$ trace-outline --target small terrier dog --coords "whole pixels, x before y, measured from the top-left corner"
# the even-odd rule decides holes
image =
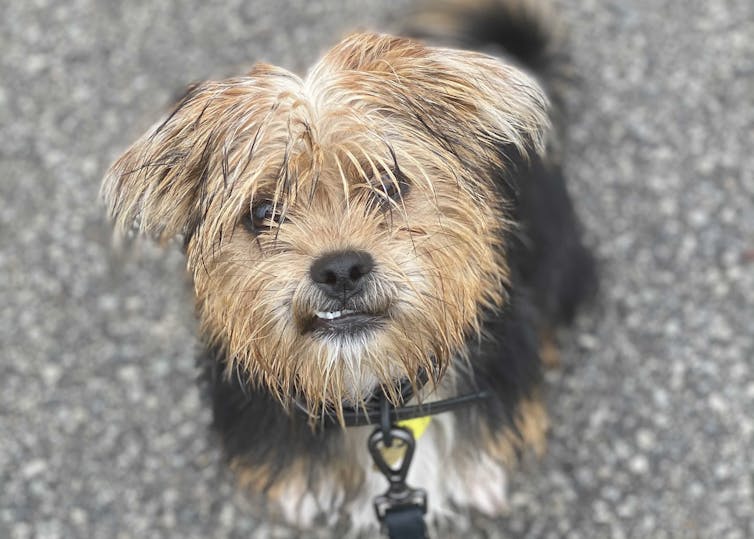
[[[337,44],[302,78],[281,68],[260,63],[244,76],[194,85],[172,110],[113,163],[104,180],[103,195],[117,230],[139,232],[159,240],[182,239],[193,284],[205,350],[202,358],[214,411],[214,426],[243,485],[265,494],[275,512],[303,530],[339,521],[343,536],[377,531],[371,500],[385,489],[385,481],[373,468],[365,445],[372,427],[344,427],[343,409],[362,409],[378,394],[400,407],[482,390],[491,396],[468,407],[435,416],[419,441],[408,481],[429,491],[431,525],[475,511],[498,516],[505,508],[505,471],[525,448],[542,451],[548,421],[539,396],[542,358],[555,356],[551,336],[556,327],[568,322],[595,286],[594,262],[582,243],[556,150],[561,126],[551,128],[549,101],[540,84],[552,89],[558,58],[545,10],[536,1],[513,0],[437,1],[411,16],[407,37],[357,32]],[[496,46],[496,56],[461,49],[490,50]],[[402,383],[414,389],[408,398],[399,389]],[[439,39],[457,48],[430,46]]]

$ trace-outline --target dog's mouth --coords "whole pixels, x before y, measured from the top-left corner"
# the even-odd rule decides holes
[[[373,313],[348,309],[342,309],[334,311],[317,311],[310,319],[305,328],[304,333],[312,333],[319,336],[338,335],[355,335],[378,329],[383,325],[385,318],[385,314]]]

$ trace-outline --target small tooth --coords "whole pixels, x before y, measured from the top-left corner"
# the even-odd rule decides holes
[[[340,317],[341,314],[339,310],[334,312],[317,312],[315,313],[317,317],[331,320],[332,319]]]
[[[344,315],[354,314],[357,311],[345,309],[340,311],[326,312],[325,311],[319,312],[315,312],[315,315],[320,318],[331,320],[339,318]]]

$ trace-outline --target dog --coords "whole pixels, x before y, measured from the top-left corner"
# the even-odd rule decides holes
[[[331,48],[303,78],[276,66],[259,64],[240,77],[195,84],[166,117],[160,120],[113,164],[104,178],[102,193],[115,228],[165,242],[181,238],[195,294],[203,350],[201,362],[213,408],[215,429],[242,485],[265,496],[271,513],[305,531],[337,522],[342,536],[377,533],[371,500],[387,488],[365,449],[373,426],[345,427],[346,411],[366,410],[377,397],[397,408],[483,391],[487,398],[433,417],[416,444],[416,455],[406,481],[429,492],[428,525],[437,528],[477,511],[494,517],[504,512],[506,472],[522,452],[544,449],[548,419],[541,400],[542,361],[557,361],[552,336],[595,291],[596,271],[566,189],[561,164],[561,135],[555,77],[559,55],[546,9],[533,0],[435,1],[408,17],[402,37],[366,32],[351,34]]]

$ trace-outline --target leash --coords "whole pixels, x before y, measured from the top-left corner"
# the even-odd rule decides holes
[[[489,397],[487,392],[481,391],[475,393],[416,406],[395,408],[383,393],[379,402],[379,424],[368,438],[368,448],[374,464],[387,480],[389,484],[387,491],[374,499],[374,509],[383,531],[390,539],[429,539],[424,517],[427,511],[427,492],[423,489],[410,487],[405,481],[412,461],[416,446],[416,439],[427,425],[429,416],[418,434],[416,424],[413,429],[409,420],[446,412]],[[395,449],[402,449],[402,456],[397,456],[393,461],[391,451]],[[373,414],[365,413],[362,417],[374,419]]]
[[[410,487],[405,481],[413,458],[416,442],[413,434],[409,429],[397,425],[391,415],[394,409],[384,394],[380,400],[381,423],[368,438],[368,449],[375,465],[388,481],[389,485],[388,490],[374,499],[374,509],[383,531],[391,539],[427,539],[427,529],[423,518],[427,510],[427,494],[425,490]],[[394,448],[402,448],[404,453],[391,463],[387,451]]]
[[[416,448],[416,440],[428,425],[430,416],[454,410],[486,399],[491,395],[486,390],[437,401],[410,406],[394,407],[383,391],[379,391],[379,396],[372,397],[364,406],[346,408],[342,413],[342,424],[349,427],[377,425],[367,441],[368,449],[376,468],[388,481],[388,489],[374,499],[374,510],[383,532],[391,539],[429,539],[424,517],[427,511],[427,494],[424,489],[411,487],[405,482]],[[404,379],[398,388],[404,403],[413,396],[413,386]],[[321,418],[334,425],[341,423],[335,414],[325,412]],[[298,399],[294,398],[293,402],[301,410],[311,417],[311,411]]]

